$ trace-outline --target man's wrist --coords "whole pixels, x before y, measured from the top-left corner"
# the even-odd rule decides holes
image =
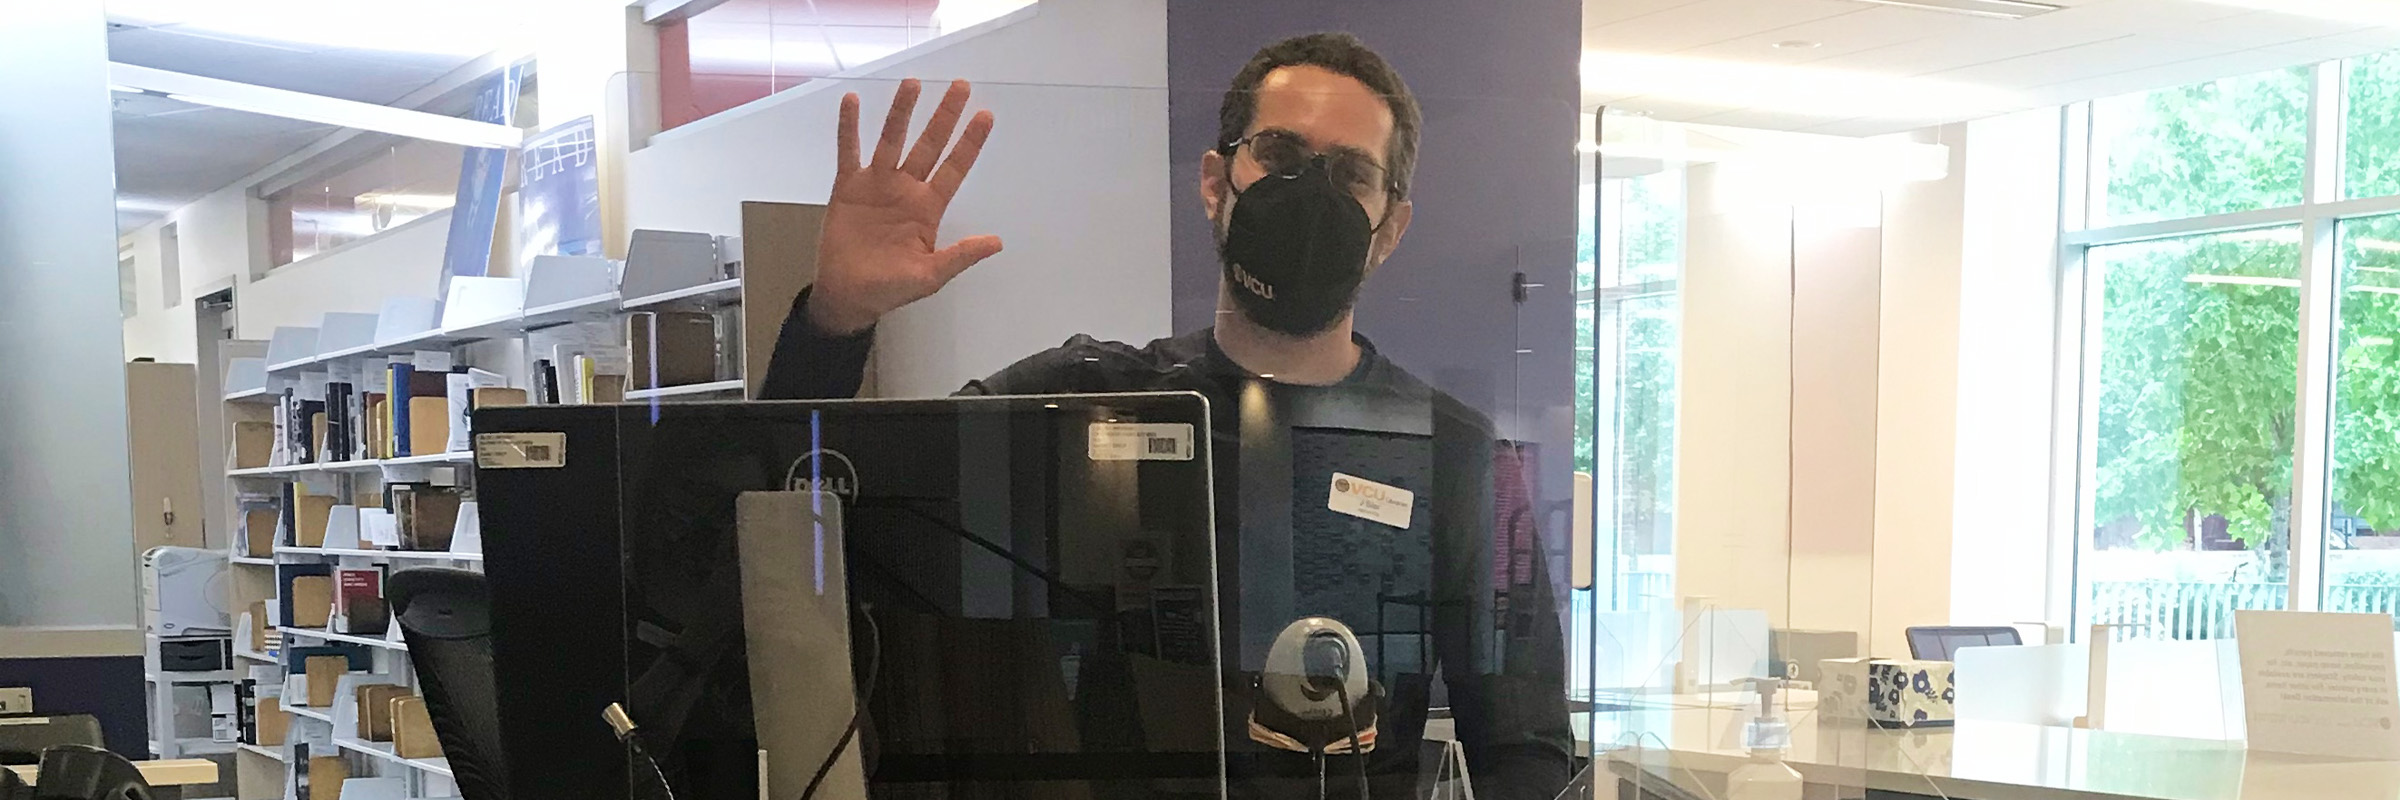
[[[828,302],[826,298],[813,291],[806,301],[802,312],[806,323],[819,333],[830,337],[841,338],[854,337],[872,328],[876,320],[871,314],[862,314],[845,308],[839,302]]]

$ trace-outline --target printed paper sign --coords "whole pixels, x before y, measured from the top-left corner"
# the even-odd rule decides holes
[[[1338,472],[1333,474],[1328,507],[1333,511],[1404,529],[1409,527],[1413,512],[1414,492]]]
[[[2395,686],[2394,625],[2390,615],[2267,611],[2237,611],[2237,640],[2249,747],[2255,750],[2302,755],[2382,760],[2400,759],[2400,686]]]
[[[1195,457],[1192,425],[1185,423],[1092,423],[1088,429],[1088,457],[1094,461],[1126,461],[1149,460],[1188,461]]]

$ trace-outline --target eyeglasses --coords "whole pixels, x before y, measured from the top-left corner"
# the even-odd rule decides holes
[[[1380,227],[1395,189],[1384,166],[1365,153],[1350,149],[1339,149],[1326,153],[1315,152],[1297,135],[1278,130],[1263,130],[1228,143],[1223,148],[1228,155],[1246,151],[1250,159],[1269,175],[1287,179],[1299,177],[1313,165],[1338,188],[1351,195]]]

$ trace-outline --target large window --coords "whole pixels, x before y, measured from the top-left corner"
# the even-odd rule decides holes
[[[1585,256],[1578,271],[1578,324],[1576,469],[1593,477],[1594,511],[1602,568],[1603,610],[1662,611],[1673,607],[1673,529],[1676,385],[1681,304],[1676,285],[1681,272],[1684,212],[1683,171],[1673,166],[1647,175],[1601,179],[1596,192],[1586,191]],[[1593,203],[1597,203],[1599,223],[1593,228]]]
[[[2073,600],[2076,624],[2114,623],[2119,637],[2195,639],[2231,636],[2236,609],[2297,607],[2344,611],[2400,611],[2400,146],[2400,56],[2385,55],[2094,101],[2070,118],[2069,143],[2088,142],[2088,160],[2068,170],[2086,176],[2084,214],[2070,216],[2066,239],[2080,269],[2082,334],[2061,351],[2081,372],[2080,466],[2074,477],[2078,546]]]
[[[2096,247],[2088,255],[2098,335],[2097,413],[2092,530],[2082,555],[2087,622],[2120,624],[2178,639],[2228,636],[2234,608],[2282,608],[2290,501],[2299,297],[2297,227],[2273,228]]]

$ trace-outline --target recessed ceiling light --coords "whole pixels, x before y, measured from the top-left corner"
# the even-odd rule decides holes
[[[1822,45],[1818,42],[1805,40],[1789,40],[1773,43],[1772,48],[1783,50],[1796,50],[1815,49]]]
[[[2004,19],[2020,19],[2061,10],[2064,6],[2028,0],[1856,0],[1863,2],[1925,10]]]

